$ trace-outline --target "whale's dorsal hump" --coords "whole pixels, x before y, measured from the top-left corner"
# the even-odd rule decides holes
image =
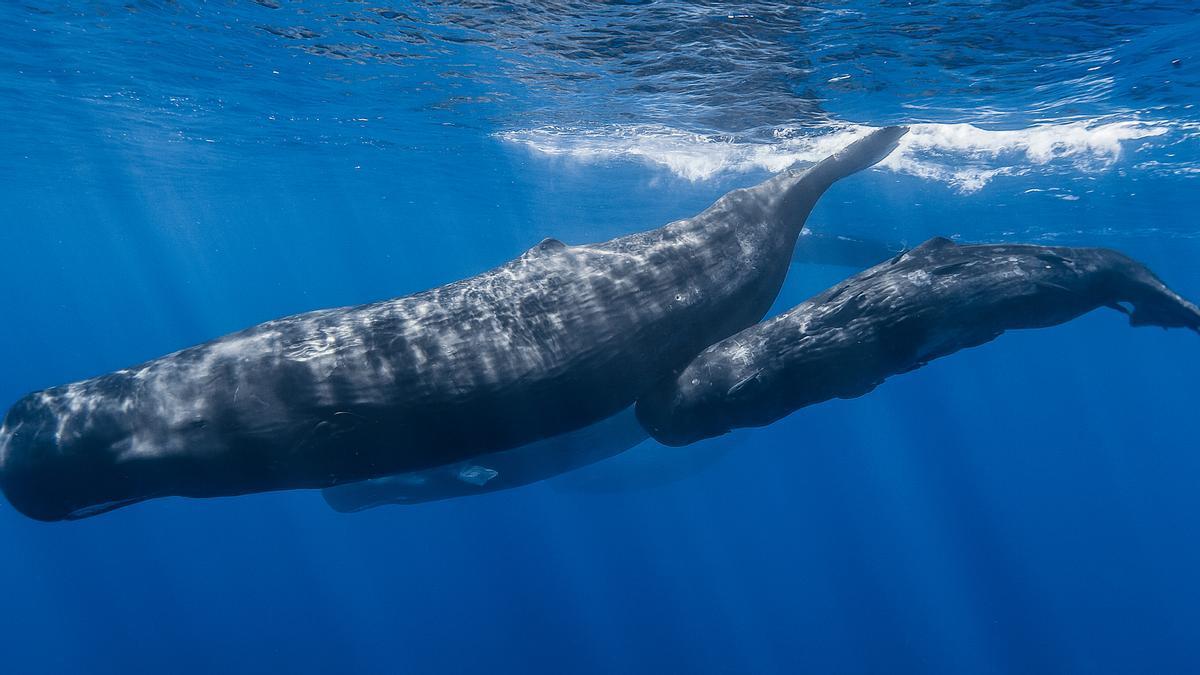
[[[904,255],[909,255],[935,252],[950,248],[954,248],[958,245],[953,241],[947,238],[939,236],[935,236],[922,243],[916,247],[904,253]]]
[[[530,256],[537,256],[555,253],[566,249],[568,245],[557,239],[548,237],[544,239],[539,243],[527,251],[525,255]]]
[[[951,240],[940,236],[936,236],[929,239],[917,246],[903,251],[891,259],[887,264],[894,265],[913,257],[936,252],[944,249],[956,247],[958,245]]]
[[[930,251],[943,249],[958,246],[952,240],[941,236],[935,236],[924,242],[915,248],[914,251]]]

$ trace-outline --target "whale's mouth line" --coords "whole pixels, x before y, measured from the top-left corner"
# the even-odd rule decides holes
[[[1141,161],[1137,153],[1149,146],[1161,147],[1200,139],[1194,125],[1154,120],[1108,118],[1059,122],[1042,122],[1020,129],[992,130],[970,124],[915,123],[893,152],[876,167],[946,184],[960,192],[977,192],[997,177],[1060,172],[1094,174],[1128,163],[1139,170],[1187,176],[1200,174],[1200,165]],[[697,182],[727,175],[760,171],[781,172],[798,163],[816,161],[876,129],[868,126],[847,124],[823,130],[784,126],[733,133],[694,132],[658,124],[637,125],[628,124],[587,127],[547,126],[496,133],[498,139],[542,155],[587,162],[636,161],[666,170],[680,178]],[[1068,193],[1050,195],[1071,200]]]
[[[153,496],[142,496],[90,505],[76,509],[68,513],[63,519],[70,521],[73,520],[79,520],[98,515],[153,498],[155,497]]]

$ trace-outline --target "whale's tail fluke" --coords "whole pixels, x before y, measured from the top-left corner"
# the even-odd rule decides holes
[[[1131,326],[1156,326],[1164,328],[1188,328],[1200,334],[1200,309],[1167,286],[1158,276],[1145,265],[1118,251],[1105,248],[1089,249],[1100,259],[1091,263],[1107,271],[1102,277],[1101,293],[1109,299],[1104,304],[1127,315]]]
[[[834,182],[870,167],[886,158],[897,147],[899,139],[908,132],[908,127],[894,126],[876,130],[816,164],[801,171],[786,171],[759,187],[771,195],[773,216],[779,222],[789,223],[799,232],[817,200]]]
[[[1188,328],[1200,334],[1200,308],[1183,298],[1168,287],[1149,269],[1138,263],[1131,263],[1135,266],[1130,276],[1125,299],[1133,306],[1133,311],[1128,313],[1131,326],[1158,326],[1164,328]]]
[[[823,191],[835,182],[854,173],[867,169],[886,158],[897,146],[900,140],[910,129],[905,126],[890,126],[875,130],[813,166],[806,173],[805,180],[818,190]]]

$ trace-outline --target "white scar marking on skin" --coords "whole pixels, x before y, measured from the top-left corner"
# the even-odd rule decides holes
[[[463,481],[481,487],[494,478],[499,475],[498,471],[486,467],[475,465],[472,465],[462,468],[458,473],[458,478]]]
[[[730,346],[728,353],[730,359],[740,365],[748,365],[753,359],[753,350],[749,344],[742,342],[737,342]]]

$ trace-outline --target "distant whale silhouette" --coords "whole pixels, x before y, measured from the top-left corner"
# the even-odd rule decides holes
[[[656,439],[667,445],[682,445],[725,433],[734,428],[766,425],[802,407],[833,398],[853,398],[871,391],[888,376],[911,371],[936,358],[991,341],[1007,330],[1053,326],[1105,305],[1129,314],[1132,326],[1186,327],[1200,332],[1200,309],[1178,296],[1144,266],[1113,250],[1022,245],[959,245],[937,237],[912,250],[846,280],[781,315],[744,330],[709,347],[681,372],[638,400],[637,417]]]
[[[449,464],[577,429],[618,413],[662,377],[686,365],[701,349],[761,320],[779,291],[797,238],[814,203],[833,182],[884,159],[907,129],[891,126],[876,131],[804,171],[786,171],[756,187],[732,191],[696,217],[599,244],[572,247],[550,238],[515,260],[477,276],[417,294],[362,306],[312,312],[272,321],[128,369],[30,394],[11,407],[0,430],[0,488],[20,512],[41,520],[77,519],[150,498],[174,495],[206,497],[285,489],[322,487]]]

